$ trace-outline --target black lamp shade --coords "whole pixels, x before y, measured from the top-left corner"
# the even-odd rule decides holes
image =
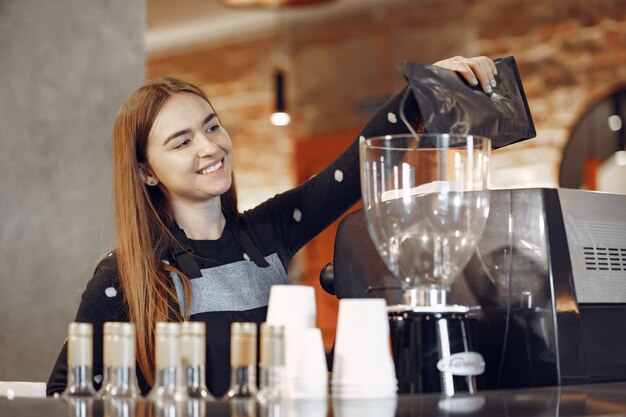
[[[285,73],[281,70],[276,70],[275,75],[275,106],[277,112],[286,112],[285,88],[284,90],[285,78]]]

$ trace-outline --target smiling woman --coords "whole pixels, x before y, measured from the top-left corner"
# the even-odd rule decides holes
[[[216,396],[222,396],[229,386],[230,325],[234,322],[260,323],[265,320],[271,285],[287,283],[287,267],[294,254],[358,201],[360,193],[358,138],[390,134],[408,133],[407,126],[388,115],[398,113],[403,91],[383,106],[372,118],[343,153],[321,172],[295,188],[277,195],[243,214],[238,211],[233,175],[233,147],[229,137],[205,94],[195,86],[176,79],[164,78],[151,82],[132,93],[120,109],[114,128],[114,173],[117,249],[100,262],[84,293],[75,321],[93,323],[94,351],[93,370],[96,387],[102,380],[102,328],[104,323],[131,321],[136,325],[138,378],[141,391],[146,393],[154,382],[155,356],[154,336],[157,322],[190,320],[206,322],[206,377],[209,389]],[[493,76],[493,62],[486,58],[458,58],[442,61],[438,65],[456,69],[470,84],[476,80],[487,87]],[[64,345],[48,384],[48,394],[63,391],[67,380],[67,349]],[[409,99],[404,110],[407,119],[418,124],[416,102]]]
[[[163,107],[150,131],[146,153],[146,162],[139,162],[141,175],[149,186],[157,186],[164,194],[175,212],[182,210],[219,212],[219,199],[212,198],[223,194],[231,187],[232,179],[233,153],[232,143],[227,133],[220,123],[210,104],[201,97],[193,94],[183,93],[172,96]],[[199,227],[186,229],[202,230],[205,228]],[[194,238],[212,238],[198,235]],[[186,217],[182,214],[174,217]],[[219,237],[221,231],[213,238]]]

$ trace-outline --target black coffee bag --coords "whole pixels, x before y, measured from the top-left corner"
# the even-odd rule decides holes
[[[490,138],[494,149],[537,136],[529,107],[526,99],[516,63],[513,56],[494,60],[498,72],[495,77],[497,84],[492,95],[487,95],[480,86],[472,87],[459,75],[453,71],[435,66],[410,63],[406,63],[402,71],[417,102],[426,132],[437,133],[471,134]]]

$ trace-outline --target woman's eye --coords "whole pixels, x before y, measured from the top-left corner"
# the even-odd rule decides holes
[[[182,141],[175,147],[175,149],[179,149],[183,148],[187,145],[188,145],[190,141],[189,139],[186,139]]]
[[[220,125],[209,125],[211,126],[207,126],[206,131],[207,132],[211,132],[216,130],[219,129]]]

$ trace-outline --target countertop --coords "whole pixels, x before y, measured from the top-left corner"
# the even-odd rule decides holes
[[[483,391],[476,395],[445,398],[439,395],[401,395],[394,399],[373,399],[341,400],[333,398],[326,400],[290,400],[267,407],[245,403],[234,404],[222,401],[210,402],[180,402],[160,405],[141,399],[134,403],[119,402],[114,403],[97,400],[89,401],[67,401],[60,399],[0,398],[0,417],[89,417],[145,417],[149,416],[176,417],[225,417],[229,416],[246,417],[361,417],[458,416],[529,417],[552,416],[599,416],[626,415],[626,382],[615,383],[542,388]]]

